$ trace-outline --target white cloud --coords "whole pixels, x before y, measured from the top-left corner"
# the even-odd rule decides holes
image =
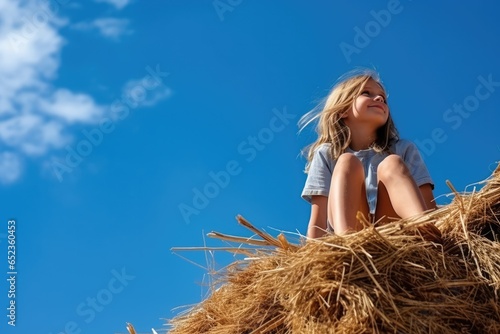
[[[103,36],[116,39],[122,35],[131,33],[131,30],[128,29],[129,20],[125,19],[107,18],[99,18],[101,19],[96,19],[93,23]]]
[[[128,100],[133,102],[139,107],[151,107],[163,100],[170,97],[173,91],[162,83],[160,83],[152,89],[148,88],[144,83],[145,78],[141,78],[143,79],[130,80],[125,84],[122,92],[122,96],[126,96]]]
[[[95,123],[103,114],[105,109],[97,104],[91,96],[81,93],[76,93],[66,88],[53,86],[52,80],[56,77],[60,64],[60,55],[64,41],[58,29],[67,23],[56,15],[59,8],[47,6],[47,2],[31,1],[14,1],[0,0],[0,145],[0,182],[6,183],[13,182],[21,175],[23,157],[44,155],[51,149],[61,148],[71,141],[70,126],[76,123],[88,124]]]
[[[89,95],[83,94],[77,94],[65,89],[57,89],[50,99],[41,101],[40,109],[44,112],[58,117],[69,123],[80,122],[89,123],[93,123],[97,122],[104,112],[104,108],[97,105]]]
[[[14,153],[10,152],[0,152],[0,183],[7,184],[12,183],[17,180],[20,176],[22,171],[22,164],[18,155]]]
[[[94,0],[97,2],[102,2],[107,3],[114,6],[119,10],[120,10],[127,6],[130,2],[130,0]]]
[[[133,32],[128,28],[129,24],[129,19],[107,18],[100,18],[90,22],[81,22],[74,25],[73,26],[74,29],[82,30],[83,31],[96,30],[102,35],[107,38],[117,40],[124,35],[130,34]]]
[[[59,148],[70,141],[69,135],[63,133],[64,127],[62,123],[52,120],[44,120],[42,116],[31,114],[25,114],[12,117],[4,121],[0,122],[0,138],[2,142],[13,148],[16,148],[27,155],[34,156],[38,156],[46,153],[51,148]]]
[[[69,87],[59,87],[53,83],[60,69],[61,52],[65,42],[59,31],[61,27],[67,25],[67,21],[57,16],[60,8],[46,6],[48,2],[33,0],[18,1],[0,0],[0,169],[0,183],[6,184],[15,182],[21,177],[24,163],[38,157],[46,167],[48,160],[54,160],[54,153],[74,144],[74,134],[80,131],[82,127],[96,126],[106,117],[115,118],[108,107],[98,104],[93,97],[82,92],[75,92]],[[129,81],[123,86],[123,95],[129,95],[126,100],[119,102],[125,104],[136,103],[135,107],[145,107],[152,106],[171,95],[171,90],[163,84],[163,80],[169,73],[163,72],[157,64],[156,67],[145,66],[147,74],[143,79]],[[125,33],[129,33],[127,19],[102,18],[94,21],[87,26],[98,30],[106,37],[117,38]],[[117,6],[125,6],[129,1],[116,2]],[[59,2],[50,2],[53,6]]]

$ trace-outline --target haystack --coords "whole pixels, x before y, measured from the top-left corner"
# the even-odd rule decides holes
[[[381,226],[368,226],[362,231],[344,236],[329,235],[323,238],[291,244],[282,234],[275,238],[255,228],[242,217],[238,217],[238,221],[256,233],[260,238],[239,238],[212,232],[211,236],[239,243],[235,250],[247,253],[247,258],[237,261],[221,273],[217,287],[208,298],[170,321],[171,334],[211,333],[215,334],[244,333],[442,333],[500,333],[500,219],[500,168],[497,169],[480,191],[464,194],[456,194],[451,204],[418,217],[397,221]],[[441,237],[429,233],[429,223],[440,229]]]

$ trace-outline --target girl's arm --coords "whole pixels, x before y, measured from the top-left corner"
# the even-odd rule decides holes
[[[307,238],[316,238],[324,236],[326,234],[327,224],[327,211],[328,197],[324,196],[316,195],[311,197],[311,213],[307,233]]]
[[[427,183],[420,186],[419,188],[422,195],[425,203],[428,210],[431,209],[436,209],[437,207],[436,203],[434,199],[432,188],[431,184]]]

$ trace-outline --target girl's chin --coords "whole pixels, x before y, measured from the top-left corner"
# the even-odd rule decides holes
[[[373,122],[378,124],[383,125],[387,123],[388,119],[389,118],[385,115],[379,114],[375,115],[373,115],[373,119],[372,117]]]

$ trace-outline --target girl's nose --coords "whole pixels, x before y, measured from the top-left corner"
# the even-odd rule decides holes
[[[380,102],[384,102],[384,97],[380,95],[376,95],[374,99],[376,101]]]

